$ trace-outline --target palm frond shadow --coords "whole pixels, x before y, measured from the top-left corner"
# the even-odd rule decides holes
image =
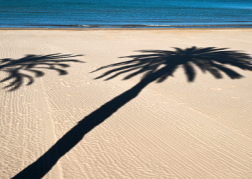
[[[191,47],[186,49],[175,48],[175,51],[162,51],[158,50],[140,51],[141,52],[150,54],[127,56],[122,58],[133,58],[132,60],[104,66],[94,71],[93,72],[110,68],[114,68],[99,76],[95,79],[106,77],[107,80],[114,78],[124,73],[131,72],[123,79],[128,79],[142,73],[144,74],[142,80],[134,86],[128,90],[109,101],[85,117],[76,125],[71,129],[48,150],[41,157],[14,176],[13,179],[20,179],[29,178],[38,179],[44,177],[59,160],[63,156],[82,140],[84,136],[94,128],[103,122],[123,106],[133,99],[149,84],[154,81],[161,82],[173,74],[176,69],[181,65],[184,67],[188,81],[193,81],[196,74],[192,64],[194,64],[200,68],[204,72],[209,71],[215,78],[222,78],[221,72],[223,72],[233,79],[238,79],[242,77],[242,75],[227,67],[224,65],[232,65],[244,70],[252,70],[251,57],[247,54],[234,51],[229,51],[225,49],[220,49],[212,47],[204,48]]]
[[[45,74],[43,70],[52,70],[56,71],[61,75],[65,75],[69,73],[64,69],[71,66],[67,63],[73,62],[84,63],[81,61],[73,59],[74,58],[83,55],[78,55],[62,54],[56,53],[58,54],[40,55],[26,55],[25,57],[18,59],[12,59],[8,58],[4,59],[0,59],[0,72],[4,72],[8,74],[5,78],[0,80],[0,83],[6,82],[10,83],[3,88],[8,89],[8,91],[13,91],[21,87],[23,85],[22,84],[26,83],[26,85],[30,85],[34,82],[34,78],[41,77]]]
[[[122,58],[132,58],[133,60],[126,61],[105,66],[102,67],[94,71],[93,72],[109,68],[112,68],[95,79],[106,78],[105,80],[109,80],[114,78],[125,73],[130,73],[123,79],[125,80],[129,79],[135,76],[140,74],[144,74],[142,79],[149,79],[153,78],[157,82],[162,82],[170,76],[173,76],[173,74],[179,66],[183,67],[186,76],[188,81],[191,82],[195,80],[196,74],[195,67],[197,67],[204,73],[208,72],[218,79],[223,78],[222,73],[226,74],[226,75],[232,79],[238,79],[242,77],[242,75],[228,67],[227,65],[237,67],[243,70],[252,70],[252,58],[247,54],[235,51],[227,50],[227,48],[217,48],[213,47],[203,48],[192,47],[187,49],[174,48],[174,51],[150,50],[144,50],[138,51],[145,54],[131,56],[121,57]]]

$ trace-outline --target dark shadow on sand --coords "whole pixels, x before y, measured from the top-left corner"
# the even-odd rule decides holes
[[[25,57],[18,59],[12,59],[8,58],[4,59],[0,59],[0,73],[7,73],[7,76],[3,79],[0,80],[0,83],[6,82],[10,83],[3,88],[8,89],[8,91],[13,91],[21,87],[23,85],[22,84],[26,83],[26,85],[30,85],[34,82],[34,78],[44,76],[44,71],[47,70],[52,70],[56,71],[61,75],[66,75],[67,73],[66,68],[71,66],[68,63],[73,62],[84,63],[81,61],[73,59],[74,58],[83,55],[57,54],[51,54],[47,55],[26,55]]]
[[[207,48],[202,48],[192,47],[184,49],[177,48],[173,51],[149,50],[140,52],[144,53],[140,55],[128,56],[125,58],[132,58],[132,60],[122,62],[102,67],[94,71],[103,70],[109,68],[113,68],[98,77],[97,78],[107,77],[106,79],[108,80],[125,73],[130,73],[123,79],[128,79],[139,74],[144,74],[142,80],[130,89],[111,100],[84,118],[75,126],[70,130],[60,139],[44,154],[40,158],[12,178],[15,179],[19,179],[30,178],[35,179],[42,178],[56,164],[59,159],[72,149],[75,145],[79,143],[86,134],[104,121],[124,105],[133,99],[149,84],[155,81],[162,82],[170,76],[172,76],[174,72],[179,66],[183,67],[188,80],[191,83],[196,77],[195,67],[199,67],[204,72],[209,72],[216,78],[222,78],[222,73],[225,74],[232,79],[238,79],[242,77],[242,75],[228,67],[228,65],[237,67],[243,70],[248,70],[252,71],[252,58],[247,54],[230,50],[211,47]]]

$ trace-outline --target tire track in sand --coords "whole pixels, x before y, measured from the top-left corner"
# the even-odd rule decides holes
[[[51,114],[52,110],[51,109],[50,104],[48,100],[48,94],[47,96],[45,88],[44,84],[45,85],[42,78],[41,80],[40,78],[41,82],[41,89],[42,89],[48,110],[48,115],[50,116],[50,120],[48,120],[48,124],[51,126],[52,132],[53,135],[51,140],[53,140],[53,144],[55,143],[57,139],[56,136],[55,132],[54,121]],[[53,166],[54,170],[52,168],[51,173],[50,171],[44,178],[46,178],[47,176],[52,174],[53,177],[48,177],[50,178],[64,179],[63,178],[63,173],[62,168],[59,160],[56,165],[54,167]]]

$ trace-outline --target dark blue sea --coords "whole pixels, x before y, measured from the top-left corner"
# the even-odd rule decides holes
[[[13,27],[17,28],[30,27],[57,28],[125,28],[149,28],[153,27],[166,28],[173,28],[179,27],[184,28],[199,27],[232,27],[236,28],[241,27],[252,27],[252,0],[0,0],[0,27]]]

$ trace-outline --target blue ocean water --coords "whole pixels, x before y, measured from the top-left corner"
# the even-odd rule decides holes
[[[69,27],[78,28],[90,28],[101,27],[105,28],[136,27],[252,27],[252,0],[168,0],[0,0],[0,27],[44,27],[49,28],[60,27],[65,28]]]

